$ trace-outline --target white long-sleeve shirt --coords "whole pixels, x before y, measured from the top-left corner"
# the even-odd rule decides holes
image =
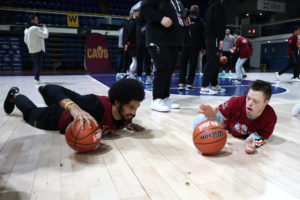
[[[30,54],[31,53],[36,53],[41,51],[41,50],[45,52],[45,46],[44,39],[48,38],[49,34],[48,29],[46,28],[42,28],[42,29],[37,26],[31,26],[30,28],[26,28],[24,32],[24,41],[28,48]]]

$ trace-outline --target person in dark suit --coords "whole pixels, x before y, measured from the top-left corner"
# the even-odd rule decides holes
[[[204,26],[202,21],[199,16],[199,9],[197,5],[192,5],[190,11],[191,15],[193,20],[189,26],[184,27],[184,46],[181,53],[182,53],[182,60],[180,70],[179,90],[183,90],[184,88],[184,84],[186,84],[185,89],[186,90],[190,90],[194,89],[193,86],[194,79],[199,55],[199,51],[201,51],[202,55],[205,55],[205,51],[204,30]],[[189,67],[189,73],[187,78],[186,79],[188,64],[188,60],[190,64]]]
[[[169,97],[170,95],[170,84],[172,72],[176,64],[178,53],[183,44],[184,35],[183,32],[184,23],[183,18],[183,13],[184,9],[183,6],[179,0],[143,0],[140,9],[141,13],[147,21],[146,32],[146,45],[154,62],[156,70],[154,74],[153,87],[153,100],[151,104],[151,108],[156,111],[163,112],[167,112],[171,109],[178,109],[180,106],[172,101]]]
[[[224,44],[224,39],[225,35],[224,34],[226,25],[225,14],[225,9],[223,4],[222,4],[224,0],[209,0],[208,7],[206,15],[205,38],[207,54],[207,58],[206,63],[204,68],[204,72],[202,82],[202,87],[200,91],[201,94],[216,94],[219,92],[225,92],[225,89],[221,88],[218,83],[218,77],[219,65],[217,53],[218,49],[222,51]],[[212,88],[209,88],[210,83],[212,86]]]

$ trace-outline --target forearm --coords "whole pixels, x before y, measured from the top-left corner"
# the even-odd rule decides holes
[[[253,138],[254,143],[256,148],[260,147],[267,141],[263,139],[257,132],[254,132],[252,133],[246,138],[245,143],[247,143],[247,141],[251,138]]]
[[[223,125],[223,127],[224,125],[225,127],[224,122],[226,119],[220,111],[218,111],[216,115],[212,117],[208,117],[208,120],[213,120],[217,121]]]

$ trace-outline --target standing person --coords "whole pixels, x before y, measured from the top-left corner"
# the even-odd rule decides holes
[[[146,79],[145,84],[147,85],[152,84],[151,75],[151,67],[150,69],[151,62],[151,58],[149,53],[146,47],[146,38],[145,34],[146,28],[146,23],[147,23],[143,16],[140,16],[140,17],[137,22],[136,32],[137,40],[137,72],[138,80],[143,83],[142,79],[141,78],[143,70],[144,67],[146,74]]]
[[[186,84],[185,89],[186,90],[190,90],[194,89],[193,84],[196,71],[199,53],[200,50],[202,54],[205,54],[204,30],[203,23],[199,16],[199,9],[197,5],[192,5],[190,11],[190,18],[192,19],[192,23],[188,26],[184,27],[184,46],[182,50],[182,60],[180,70],[179,90],[183,90],[184,88],[184,84]],[[189,73],[187,79],[186,77],[188,65],[188,60],[189,62]]]
[[[209,0],[208,7],[206,15],[205,38],[207,54],[207,58],[206,63],[204,68],[204,72],[202,82],[202,86],[200,92],[202,94],[208,95],[209,94],[216,94],[219,92],[225,92],[225,89],[221,88],[218,83],[219,66],[219,62],[217,54],[218,49],[222,51],[224,44],[224,35],[226,23],[225,18],[225,9],[223,4],[222,4],[224,0]],[[210,83],[212,85],[212,89],[209,88]]]
[[[48,30],[45,24],[44,25],[42,29],[38,27],[39,22],[38,17],[37,15],[30,15],[29,18],[28,25],[24,32],[24,41],[28,48],[30,54],[33,60],[33,67],[35,83],[40,84],[41,83],[40,78],[40,73],[42,66],[43,60],[42,58],[45,52],[45,44],[44,39],[48,38],[49,35]]]
[[[124,56],[124,52],[123,37],[123,32],[124,28],[122,26],[119,30],[118,46],[120,57],[119,63],[117,67],[116,81],[117,80],[118,80],[122,78],[122,73],[121,75],[123,62]]]
[[[87,123],[91,126],[90,120],[91,121],[98,125],[103,133],[119,130],[126,127],[130,130],[137,131],[142,131],[146,129],[131,122],[135,116],[137,110],[145,96],[144,88],[139,84],[137,80],[129,79],[121,79],[112,85],[108,92],[108,96],[98,96],[94,94],[82,95],[61,86],[53,85],[40,86],[39,91],[48,107],[38,107],[28,98],[20,93],[19,88],[15,87],[10,88],[4,103],[4,111],[8,114],[12,113],[15,107],[15,106],[22,112],[24,120],[29,124],[37,128],[45,130],[59,130],[63,135],[69,123],[80,120],[81,126]]]
[[[226,69],[229,70],[228,73],[229,78],[232,78],[232,70],[231,72],[232,66],[232,55],[231,51],[232,47],[235,47],[235,43],[236,41],[234,36],[230,34],[230,30],[228,27],[225,31],[224,46],[222,50],[222,55],[227,57],[228,60],[226,64],[223,65],[225,69],[223,69],[222,74],[221,72],[219,76],[224,77],[226,76]]]
[[[286,72],[291,68],[293,68],[293,81],[300,81],[299,74],[300,72],[299,72],[298,49],[297,45],[298,37],[299,33],[300,35],[300,27],[296,26],[298,27],[294,27],[293,31],[293,35],[288,39],[288,46],[287,53],[289,57],[289,62],[287,66],[279,72],[275,72],[276,79],[279,81],[282,74]]]
[[[132,61],[129,68],[129,78],[135,78],[135,76],[134,74],[136,70],[137,66],[137,62],[136,45],[137,40],[136,36],[136,32],[137,20],[139,18],[140,12],[137,8],[133,12],[132,16],[129,20],[124,29],[126,29],[126,31],[122,34],[126,33],[124,37],[125,41],[124,42],[125,46],[124,47],[124,51],[126,51],[130,57],[131,57]]]
[[[247,76],[243,67],[244,63],[252,56],[253,51],[251,43],[247,38],[241,36],[240,31],[235,29],[234,36],[237,40],[236,41],[236,48],[231,50],[232,53],[236,52],[234,51],[239,51],[239,57],[237,61],[235,66],[236,74],[236,80],[233,80],[234,83],[240,84],[243,79],[247,77]]]
[[[147,20],[146,35],[146,45],[154,62],[155,68],[153,84],[153,100],[151,104],[151,108],[156,111],[163,112],[167,112],[171,109],[178,109],[180,104],[175,103],[169,98],[170,94],[170,88],[172,72],[176,65],[178,53],[183,44],[183,29],[184,23],[182,18],[183,12],[183,7],[179,0],[142,0],[141,13]]]

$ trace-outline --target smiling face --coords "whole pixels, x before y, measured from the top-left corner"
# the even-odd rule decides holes
[[[257,91],[250,89],[247,95],[246,100],[246,112],[249,116],[253,117],[257,117],[261,115],[264,110],[266,106],[269,102],[269,100],[266,100],[265,97],[264,93],[261,91]]]
[[[119,104],[117,105],[119,113],[122,119],[126,120],[126,121],[130,120],[135,117],[136,113],[137,110],[140,105],[140,101],[132,100],[127,104],[121,105]]]

